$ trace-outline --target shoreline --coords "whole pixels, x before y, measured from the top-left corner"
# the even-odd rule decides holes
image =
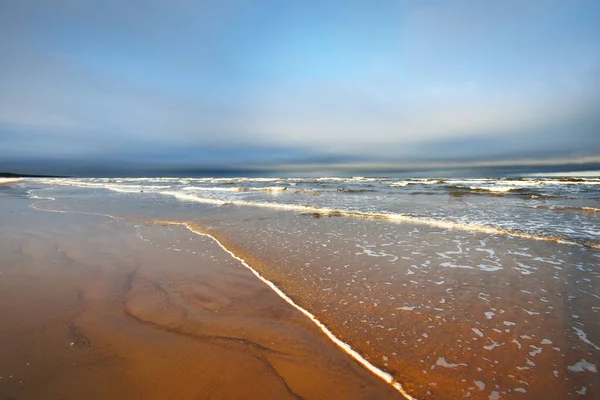
[[[272,282],[260,274],[260,272],[252,267],[248,262],[222,243],[218,238],[203,230],[195,223],[191,221],[180,221],[153,219],[145,219],[115,216],[109,214],[72,212],[60,210],[42,209],[33,206],[40,202],[35,202],[30,207],[36,210],[46,212],[74,214],[91,215],[127,221],[137,221],[154,225],[163,226],[179,226],[183,227],[196,235],[203,236],[209,238],[217,244],[220,248],[234,259],[238,261],[254,275],[259,280],[269,288],[289,305],[300,312],[307,318],[334,344],[342,351],[376,377],[388,384],[403,396],[403,398],[410,400],[415,400],[416,398],[410,395],[398,381],[390,374],[382,370],[371,363],[362,355],[352,348],[351,346],[340,339],[324,324],[312,313],[299,305],[281,289]],[[54,199],[42,200],[43,201],[54,201]]]
[[[336,218],[312,218],[308,215],[235,207],[202,207],[179,202],[144,202],[138,205],[139,195],[106,194],[74,196],[59,189],[48,193],[57,198],[31,195],[31,207],[46,211],[40,220],[63,214],[65,219],[119,226],[136,224],[138,238],[178,257],[181,252],[194,253],[200,248],[186,247],[187,241],[204,243],[223,256],[220,261],[225,269],[234,265],[247,271],[252,281],[289,310],[292,301],[308,329],[348,355],[346,344],[376,369],[375,373],[362,363],[370,376],[394,391],[392,376],[399,377],[404,389],[417,398],[453,398],[460,395],[484,398],[492,394],[556,398],[584,389],[595,394],[595,359],[587,352],[597,349],[597,290],[592,286],[597,276],[595,261],[600,255],[592,249],[513,237],[428,228],[409,224],[392,224],[380,220]],[[221,282],[219,269],[205,278],[199,291],[188,289],[183,281],[172,288],[173,279],[163,274],[180,262],[154,259],[150,264],[164,267],[133,280],[132,307],[123,310],[150,327],[221,343],[235,338],[236,323],[205,311],[220,312],[222,296],[208,282]],[[272,350],[272,346],[263,342],[271,333],[262,314],[261,328],[243,329],[254,349]],[[235,311],[234,319],[256,321],[254,308]],[[317,323],[323,323],[342,343],[336,343]],[[226,322],[227,330],[217,332],[208,328]],[[195,260],[211,259],[212,255],[199,252]],[[151,232],[163,232],[164,238],[146,235]],[[165,243],[167,236],[178,243]]]
[[[10,357],[0,363],[0,376],[11,377],[0,381],[0,394],[20,398],[35,398],[39,395],[97,398],[145,398],[165,398],[167,394],[181,398],[211,397],[228,399],[249,389],[251,398],[323,398],[342,393],[345,398],[399,398],[399,393],[335,346],[312,321],[287,304],[213,237],[178,226],[155,220],[151,225],[105,214],[97,215],[113,220],[100,222],[90,212],[88,218],[63,210],[34,211],[37,203],[20,201],[20,205],[29,204],[29,214],[19,227],[23,232],[3,232],[13,238],[9,243],[22,249],[13,257],[2,248],[3,265],[0,313],[7,324],[0,334],[6,346],[18,332],[38,332],[23,336],[22,343],[2,351]],[[34,256],[36,268],[28,271],[28,256]],[[230,379],[244,384],[213,385]],[[30,365],[37,367],[37,374],[32,375]],[[53,310],[39,314],[40,307]],[[50,317],[59,323],[42,321]],[[30,299],[26,293],[37,293]]]
[[[373,374],[389,384],[407,399],[411,400],[415,400],[392,375],[378,368],[365,359],[361,354],[354,350],[351,346],[340,339],[326,326],[311,313],[307,310],[296,303],[282,290],[273,283],[261,275],[258,271],[253,268],[242,258],[226,247],[214,236],[205,232],[200,231],[192,224],[188,223],[184,223],[187,229],[199,235],[203,235],[211,238],[225,251],[229,253],[232,257],[238,260],[246,267],[260,280],[268,286],[280,297],[293,307],[298,310],[308,318],[334,343],[342,350],[369,371]]]

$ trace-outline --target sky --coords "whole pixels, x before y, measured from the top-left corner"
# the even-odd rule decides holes
[[[446,1],[372,1],[152,0],[6,0],[0,1],[0,169],[29,173],[102,175],[114,171],[241,170],[296,172],[314,171],[439,169],[521,165],[536,166],[599,164],[600,158],[600,2],[596,0]]]

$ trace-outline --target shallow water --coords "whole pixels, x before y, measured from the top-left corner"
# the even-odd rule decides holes
[[[181,200],[220,205],[228,203],[267,208],[303,211],[372,214],[393,219],[410,219],[414,222],[438,226],[449,223],[472,230],[482,226],[546,238],[559,238],[570,241],[600,245],[600,178],[560,179],[556,178],[480,179],[443,180],[438,179],[350,178],[123,178],[119,179],[56,179],[34,180],[45,184],[92,188],[103,188],[126,194],[158,194],[175,197]]]
[[[600,223],[599,200],[600,180],[562,181],[553,179],[437,181],[433,180],[353,179],[177,179],[69,180],[30,180],[21,185],[41,201],[37,206],[66,211],[104,213],[118,216],[195,222],[218,239],[325,324],[336,335],[381,370],[389,373],[416,398],[562,398],[582,395],[599,397],[600,339],[600,252],[597,248]]]

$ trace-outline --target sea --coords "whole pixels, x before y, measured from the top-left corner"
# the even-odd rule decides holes
[[[302,311],[350,356],[399,390],[405,398],[547,399],[600,398],[600,189],[599,177],[434,178],[366,177],[205,178],[28,178],[18,184],[35,209],[184,224],[200,234],[210,235],[294,307]]]

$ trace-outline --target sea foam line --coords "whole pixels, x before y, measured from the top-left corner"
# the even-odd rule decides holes
[[[230,204],[234,205],[245,206],[269,208],[292,211],[309,212],[342,216],[375,219],[385,219],[390,221],[410,223],[429,226],[446,229],[450,229],[473,232],[474,231],[492,235],[496,234],[512,236],[540,241],[550,241],[562,244],[569,245],[584,246],[592,248],[600,248],[600,243],[588,242],[584,244],[558,237],[554,237],[537,235],[490,226],[484,225],[461,223],[445,220],[439,220],[415,217],[394,213],[378,213],[355,211],[350,211],[324,207],[318,207],[281,203],[256,202],[240,200],[225,201],[172,191],[161,191],[160,194],[172,196],[182,200],[193,201],[207,204],[220,205],[225,205]]]
[[[446,229],[451,229],[471,232],[475,231],[492,235],[497,234],[541,241],[549,241],[561,244],[581,246],[600,249],[600,243],[591,241],[581,242],[566,239],[561,237],[537,235],[524,232],[486,225],[454,222],[453,221],[414,217],[402,214],[392,213],[376,213],[356,211],[281,203],[256,202],[241,200],[226,201],[197,196],[175,191],[161,191],[156,193],[170,195],[179,199],[209,204],[220,205],[230,204],[243,206],[262,207],[294,211],[320,213],[342,216],[378,219],[385,219],[397,222],[403,222],[424,225]],[[72,179],[54,179],[50,180],[39,180],[43,182],[73,186],[90,187],[89,183],[77,181]],[[114,187],[119,185],[106,185],[94,183],[92,187],[102,188],[118,192],[130,191]],[[266,181],[277,180],[274,178],[256,178]],[[354,177],[349,180],[364,180],[368,178]],[[588,211],[592,211],[590,207],[584,207]],[[158,189],[166,186],[153,186]],[[150,178],[137,178],[141,180]],[[281,186],[276,189],[282,190]],[[249,181],[249,178],[242,178]]]
[[[4,184],[8,184],[17,183],[23,181],[23,179],[19,178],[0,178],[0,185]]]
[[[187,229],[196,234],[206,236],[213,240],[226,252],[233,258],[237,260],[254,274],[260,280],[268,286],[280,297],[307,317],[333,342],[346,353],[353,358],[369,371],[383,380],[392,386],[406,398],[410,400],[417,400],[407,393],[401,384],[395,381],[392,375],[378,368],[372,364],[356,351],[348,344],[337,337],[319,320],[311,313],[296,303],[284,292],[272,282],[261,275],[258,271],[253,268],[242,258],[237,255],[226,247],[215,237],[210,234],[201,231],[197,229],[191,224],[186,222],[180,223],[175,223],[185,225]]]
[[[259,207],[293,211],[308,212],[341,216],[375,219],[385,219],[390,221],[410,223],[435,227],[445,229],[450,229],[471,232],[479,232],[494,235],[512,236],[539,241],[549,241],[566,245],[572,245],[600,249],[600,243],[590,241],[582,243],[559,237],[538,235],[486,225],[454,222],[453,221],[414,217],[396,213],[378,213],[344,210],[325,207],[319,207],[282,203],[255,202],[243,200],[233,200],[229,201],[213,199],[175,191],[161,191],[153,193],[172,196],[182,200],[193,201],[206,204],[221,205],[229,204],[243,206]],[[97,187],[118,192],[124,191],[107,185]],[[72,186],[78,186],[79,182],[66,183]],[[54,182],[62,185],[65,182]],[[81,185],[85,188],[90,186]]]
[[[148,222],[172,225],[184,226],[193,233],[201,236],[205,236],[211,239],[233,258],[239,261],[242,265],[248,269],[260,280],[270,288],[280,297],[290,305],[295,308],[307,317],[335,344],[347,354],[373,374],[392,386],[396,390],[409,400],[418,400],[407,393],[401,384],[395,380],[392,375],[378,368],[372,364],[348,344],[343,341],[333,334],[331,330],[307,310],[297,304],[284,292],[272,282],[262,276],[258,271],[253,268],[242,258],[237,255],[226,247],[214,236],[196,228],[193,223],[167,220],[143,220]],[[41,202],[52,201],[56,199],[47,197],[45,200],[31,204],[30,207],[39,211],[100,216],[123,220],[139,220],[139,219],[114,216],[109,214],[88,212],[73,212],[62,210],[43,209],[35,206]]]

